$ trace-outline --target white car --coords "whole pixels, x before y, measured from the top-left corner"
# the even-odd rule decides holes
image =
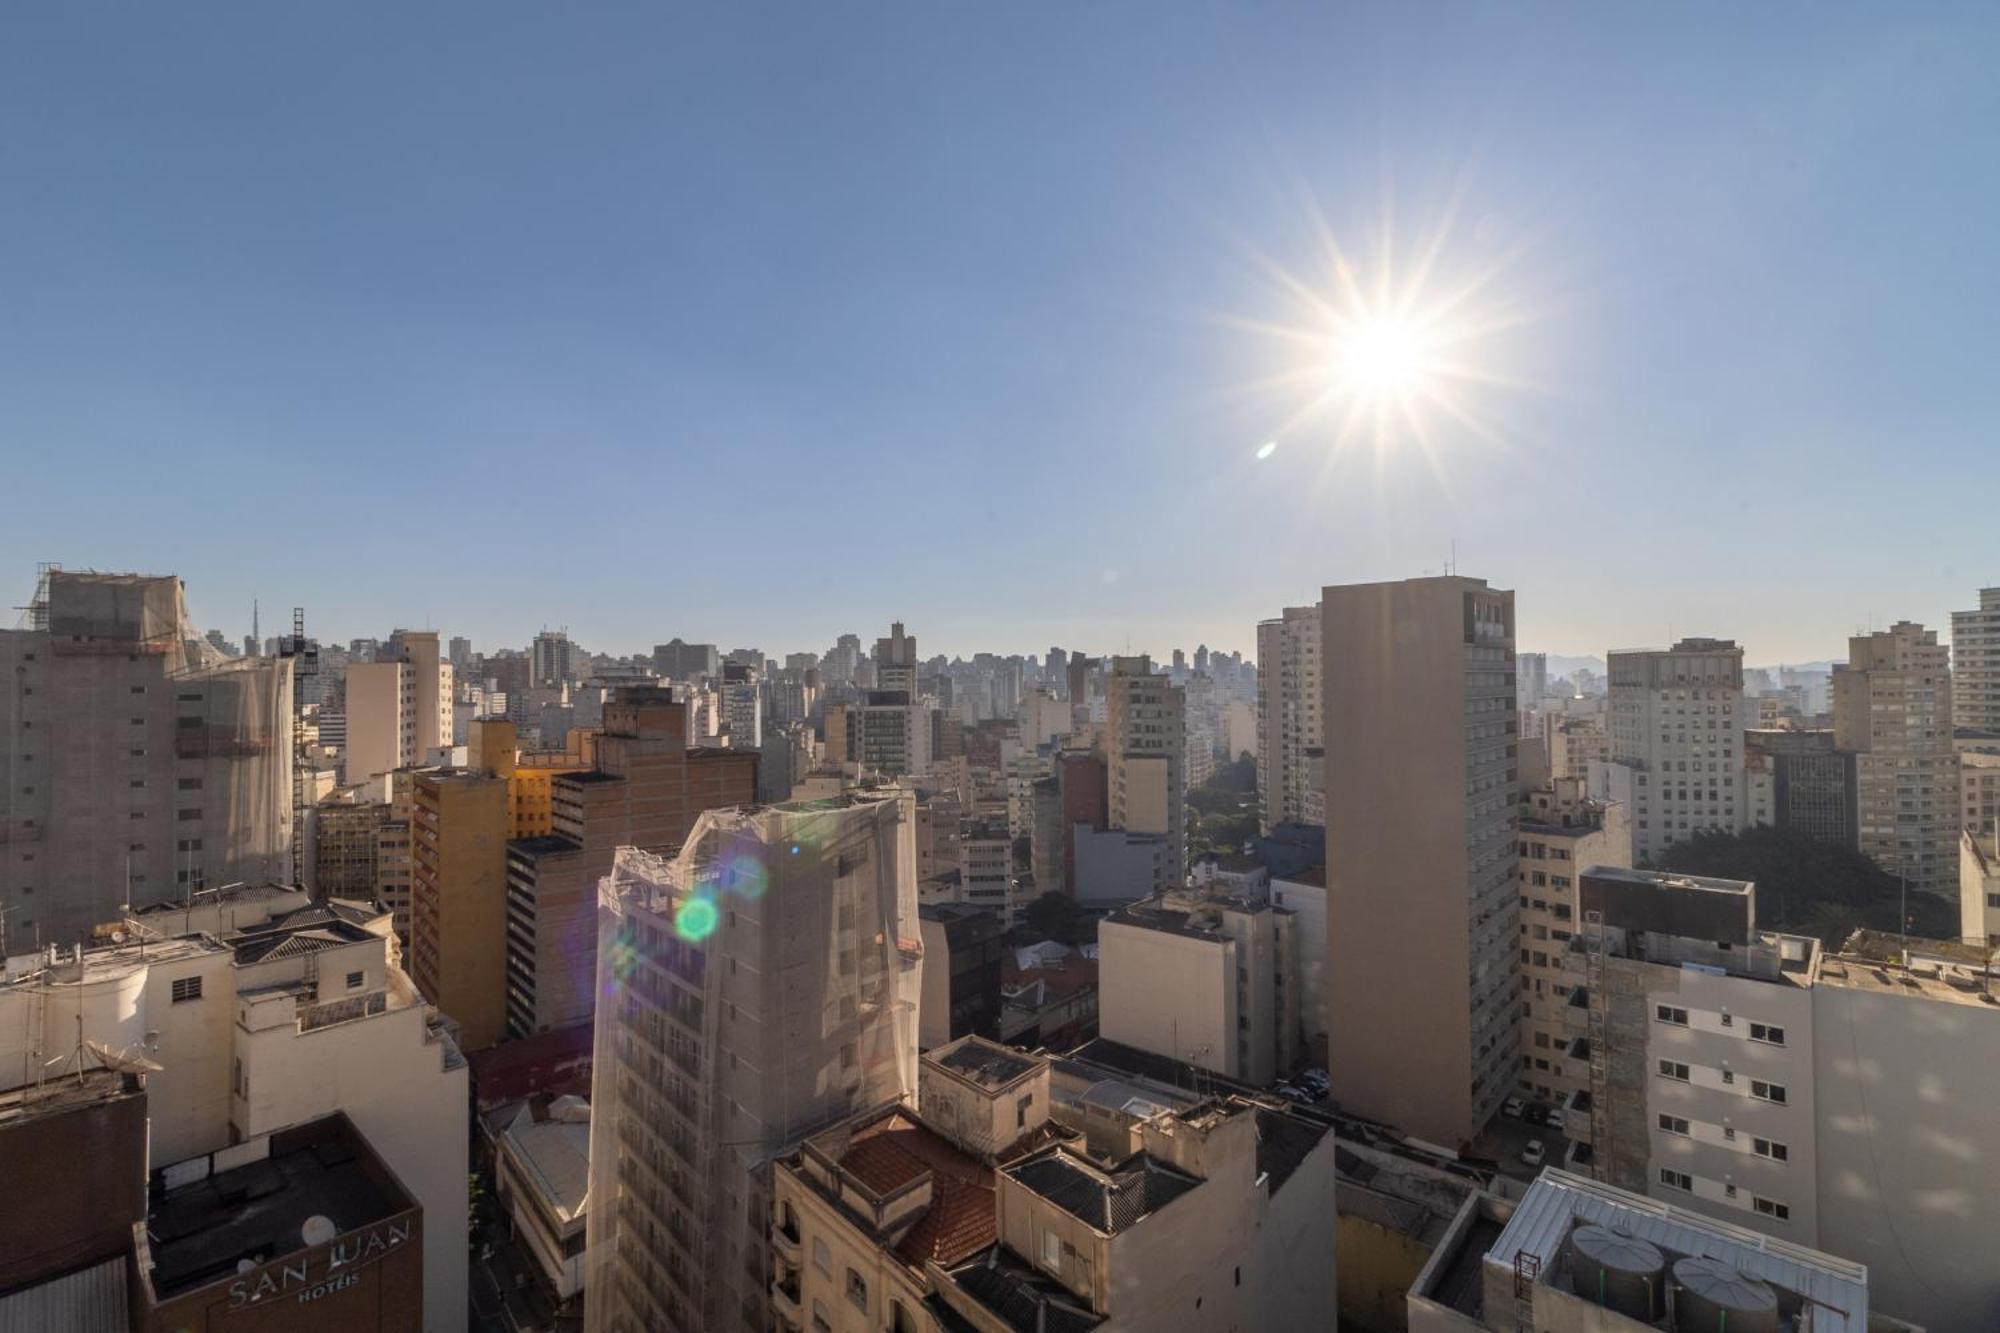
[[[1505,1116],[1518,1119],[1523,1116],[1525,1109],[1525,1100],[1518,1095],[1507,1099],[1503,1104],[1502,1111]]]
[[[1563,1130],[1565,1126],[1564,1113],[1561,1108],[1553,1108],[1546,1113],[1545,1124],[1551,1129],[1558,1131]]]
[[[1521,1160],[1524,1164],[1534,1167],[1539,1167],[1544,1162],[1546,1154],[1545,1146],[1541,1140],[1537,1139],[1528,1142],[1521,1154]]]

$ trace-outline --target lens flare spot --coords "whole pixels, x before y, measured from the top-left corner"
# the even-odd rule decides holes
[[[1274,455],[1278,447],[1276,441],[1268,441],[1259,447],[1255,453],[1255,458],[1260,461],[1266,460]]]
[[[697,896],[686,899],[677,909],[675,915],[675,931],[682,939],[692,942],[704,940],[715,931],[719,923],[720,915],[713,901],[706,897]]]

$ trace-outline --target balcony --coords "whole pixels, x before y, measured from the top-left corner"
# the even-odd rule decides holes
[[[789,1231],[782,1225],[771,1228],[771,1243],[780,1260],[792,1270],[798,1270],[802,1263],[802,1254],[800,1238],[795,1231]]]
[[[803,1328],[803,1314],[799,1290],[795,1282],[790,1284],[781,1281],[772,1283],[771,1290],[772,1307],[781,1324],[792,1329]]]

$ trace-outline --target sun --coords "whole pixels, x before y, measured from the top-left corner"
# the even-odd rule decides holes
[[[1516,266],[1530,241],[1510,241],[1496,232],[1465,239],[1447,214],[1426,234],[1398,238],[1385,222],[1380,238],[1358,254],[1338,243],[1314,212],[1318,235],[1317,262],[1303,269],[1289,268],[1250,246],[1246,252],[1269,285],[1260,313],[1224,317],[1233,328],[1256,336],[1268,349],[1254,378],[1235,387],[1270,415],[1258,424],[1256,460],[1268,460],[1279,442],[1311,446],[1287,456],[1323,459],[1322,475],[1328,482],[1355,454],[1374,462],[1378,480],[1414,463],[1449,488],[1451,474],[1467,449],[1510,449],[1517,443],[1506,425],[1512,396],[1539,387],[1521,377],[1519,364],[1529,329],[1542,315]]]
[[[1328,359],[1328,385],[1336,392],[1368,399],[1404,399],[1429,392],[1440,346],[1421,321],[1393,313],[1371,311],[1348,320],[1330,341]]]

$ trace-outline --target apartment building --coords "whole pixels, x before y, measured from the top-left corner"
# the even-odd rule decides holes
[[[1986,1148],[1993,1138],[1993,1108],[2000,1103],[2000,1003],[1987,949],[1861,931],[1820,962],[1812,992],[1819,1246],[1865,1264],[1882,1306],[1931,1330],[2000,1328],[2000,1268],[1993,1263],[1993,1238],[2000,1229],[2000,1158]]]
[[[961,904],[920,904],[919,925],[925,963],[922,973],[919,1040],[922,1049],[932,1049],[966,1035],[996,1036],[1000,1017],[1005,925],[998,913]]]
[[[411,841],[410,974],[422,993],[457,1024],[460,1044],[467,1051],[483,1050],[505,1037],[506,999],[506,862],[508,806],[506,777],[470,769],[420,770],[413,778]]]
[[[1622,771],[1609,795],[1629,804],[1636,861],[1654,863],[1668,847],[1705,831],[1739,832],[1745,825],[1741,716],[1743,692],[1743,651],[1731,639],[1687,638],[1664,650],[1614,651],[1607,657],[1610,688],[1609,765]]]
[[[1163,889],[1178,888],[1186,883],[1186,737],[1184,692],[1165,675],[1155,673],[1149,657],[1113,657],[1104,682],[1106,702],[1105,754],[1110,827],[1131,833],[1164,835],[1166,842]]]
[[[159,1067],[146,1075],[151,1160],[155,1166],[190,1161],[343,1111],[423,1209],[423,1327],[453,1333],[466,1327],[468,1087],[465,1062],[445,1026],[402,971],[387,914],[338,901],[266,914],[298,901],[293,893],[231,889],[186,909],[156,909],[132,918],[119,945],[10,958],[0,990],[0,1088],[37,1082],[49,1068],[78,1060],[82,1042],[145,1058]]]
[[[1334,1095],[1348,1109],[1449,1147],[1472,1140],[1516,1087],[1518,1055],[1517,731],[1513,594],[1456,576],[1326,588],[1321,602],[1324,693],[1329,1026]]]
[[[917,1107],[879,1106],[810,1138],[774,1165],[772,1247],[779,1264],[770,1297],[779,1328],[938,1333],[953,1330],[1332,1328],[1336,1321],[1333,1136],[1325,1127],[1238,1097],[1199,1097],[1164,1088],[1144,1090],[1120,1072],[1073,1057],[1054,1062],[969,1037],[922,1058]]]
[[[804,1136],[867,1108],[910,1097],[916,1086],[920,944],[909,797],[896,791],[821,802],[704,813],[674,860],[621,848],[602,894],[593,1092],[586,1326],[589,1330],[765,1329],[771,1301],[769,1160]]]
[[[1256,708],[1258,793],[1260,798],[1262,829],[1267,834],[1276,823],[1320,823],[1308,817],[1308,795],[1311,788],[1308,753],[1323,747],[1320,607],[1312,605],[1284,608],[1280,617],[1260,622],[1257,628],[1258,688]]]
[[[292,659],[264,657],[226,659],[205,641],[187,614],[183,585],[177,578],[45,570],[20,628],[0,632],[0,757],[7,780],[0,787],[0,913],[13,948],[84,939],[95,925],[117,921],[125,908],[181,899],[191,888],[292,878],[293,809]]]
[[[1950,650],[1954,679],[1951,717],[1955,728],[2000,734],[2000,587],[1980,589],[1977,609],[1953,612]]]
[[[1564,1132],[1590,1146],[1589,1160],[1598,1179],[1799,1244],[1814,1244],[1819,1234],[1816,1146],[1813,982],[1819,959],[1816,939],[1758,931],[1753,883],[1592,866],[1580,878],[1581,927],[1566,952],[1574,988],[1565,1007],[1572,1035],[1585,1041],[1590,1086],[1568,1106]]]
[[[344,753],[344,781],[352,786],[398,768],[412,767],[428,762],[433,751],[453,744],[453,666],[440,656],[439,635],[434,631],[396,630],[371,661],[350,663],[345,674],[346,747]]]
[[[1962,826],[1958,755],[1953,742],[1953,687],[1948,648],[1938,644],[1935,632],[1907,620],[1886,631],[1850,638],[1849,662],[1834,669],[1832,681],[1835,745],[1854,755],[1856,820],[1859,849],[1884,869],[1905,879],[1911,889],[1947,897],[1957,895],[1958,836]]]
[[[1820,841],[1851,847],[1856,844],[1855,807],[1855,755],[1838,749],[1832,729],[1759,728],[1743,732],[1747,801],[1746,826],[1771,825]]]
[[[307,830],[313,848],[307,888],[325,896],[372,902],[377,902],[382,826],[392,815],[387,803],[359,799],[356,793],[348,793],[339,798],[326,801],[308,810]]]
[[[1959,754],[1962,827],[1967,831],[1977,833],[1988,832],[2000,819],[2000,754],[1961,750]]]
[[[1181,891],[1130,904],[1105,917],[1098,927],[1099,1031],[1107,1039],[1199,1066],[1255,1086],[1266,1086],[1302,1064],[1301,971],[1295,914],[1262,898]]]
[[[1573,1104],[1577,1094],[1589,1090],[1588,1046],[1570,1034],[1563,1014],[1575,985],[1564,956],[1581,920],[1579,879],[1586,867],[1631,865],[1631,832],[1624,806],[1591,799],[1581,778],[1559,777],[1523,794],[1519,828],[1520,963],[1521,971],[1521,1066],[1517,1089],[1523,1095],[1560,1107]]]
[[[610,870],[618,847],[677,850],[703,811],[754,803],[759,757],[755,752],[690,747],[687,705],[671,688],[627,686],[618,688],[604,707],[604,729],[594,742],[595,767],[547,776],[550,795],[548,832],[515,837],[504,849],[504,913],[505,1025],[508,1036],[517,1037],[589,1020],[593,1012],[598,928],[597,884]]]

